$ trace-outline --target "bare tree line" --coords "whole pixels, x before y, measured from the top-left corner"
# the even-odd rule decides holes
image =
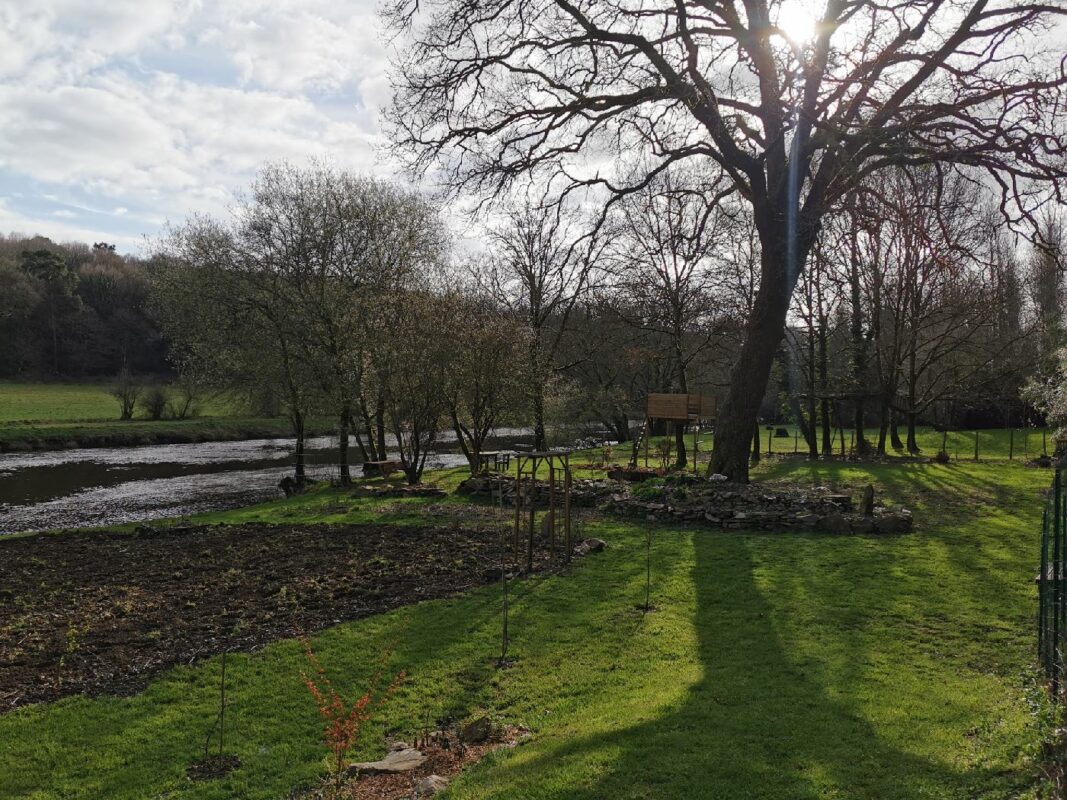
[[[307,419],[316,414],[336,419],[341,481],[351,480],[348,450],[352,437],[363,461],[385,460],[387,433],[392,435],[407,480],[417,483],[447,414],[475,465],[481,443],[512,396],[506,389],[512,376],[498,376],[491,368],[521,344],[516,327],[500,325],[498,308],[445,282],[450,243],[436,207],[416,192],[318,165],[303,169],[283,164],[266,167],[228,221],[194,218],[171,231],[160,244],[153,271],[155,294],[163,329],[182,368],[203,373],[206,380],[240,394],[271,394],[290,421],[297,444],[296,481],[302,484],[306,477],[303,455]]]
[[[748,207],[697,189],[702,177],[668,171],[616,204],[594,238],[583,235],[582,208],[513,205],[487,232],[484,252],[456,253],[435,204],[415,191],[315,164],[306,169],[283,164],[266,168],[228,221],[193,218],[164,238],[152,266],[155,303],[179,369],[223,389],[272,398],[289,419],[298,442],[297,481],[305,479],[302,442],[310,415],[335,419],[341,480],[350,481],[349,452],[352,440],[362,461],[384,460],[391,437],[407,478],[416,483],[442,431],[451,429],[474,470],[490,432],[504,421],[532,426],[536,448],[548,446],[548,422],[588,423],[627,440],[650,390],[728,395],[759,289],[761,246]],[[1046,215],[1039,244],[1024,251],[993,207],[993,195],[978,182],[920,167],[895,169],[856,190],[826,217],[792,301],[787,335],[774,356],[778,375],[756,405],[798,420],[811,456],[834,451],[833,431],[852,425],[857,452],[886,454],[888,446],[917,451],[916,428],[954,401],[1021,412],[1023,384],[1055,369],[1062,345],[1063,230],[1055,216]],[[679,465],[687,459],[681,427],[676,442]],[[876,442],[865,439],[871,423],[878,431]]]
[[[1067,175],[1064,90],[1067,72],[1054,28],[1067,11],[1057,4],[984,0],[909,0],[893,4],[828,0],[810,41],[795,41],[779,25],[780,3],[773,0],[656,3],[590,0],[393,0],[388,16],[409,42],[394,67],[393,136],[416,174],[432,169],[454,190],[491,202],[521,185],[540,193],[542,206],[565,204],[575,197],[600,208],[597,225],[607,220],[613,207],[680,164],[718,171],[721,181],[713,198],[734,198],[748,210],[758,242],[759,273],[718,421],[714,469],[745,481],[756,416],[786,330],[795,288],[808,266],[826,218],[859,188],[894,168],[929,166],[940,178],[963,170],[981,172],[998,191],[997,208],[1011,222],[1031,221],[1050,196],[1062,200],[1060,182]]]

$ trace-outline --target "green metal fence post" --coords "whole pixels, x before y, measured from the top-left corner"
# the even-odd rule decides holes
[[[1053,546],[1052,587],[1052,677],[1051,686],[1053,697],[1058,699],[1062,664],[1061,653],[1061,614],[1063,595],[1061,584],[1062,574],[1063,544],[1061,534],[1062,523],[1060,473],[1057,468],[1054,475],[1053,500],[1054,505],[1053,518],[1053,529],[1054,541]]]
[[[1038,578],[1039,609],[1038,622],[1038,658],[1042,668],[1047,672],[1049,668],[1048,651],[1048,558],[1048,515],[1047,508],[1043,511],[1042,524],[1040,562],[1040,570]]]

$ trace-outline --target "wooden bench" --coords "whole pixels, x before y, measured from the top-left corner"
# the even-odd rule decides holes
[[[491,466],[494,471],[509,470],[511,454],[509,452],[493,451],[484,451],[479,454],[479,461],[478,468],[479,472],[484,471],[488,471]]]

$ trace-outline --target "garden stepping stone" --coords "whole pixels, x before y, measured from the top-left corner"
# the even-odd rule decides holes
[[[391,750],[385,757],[378,761],[354,763],[349,766],[349,773],[356,772],[364,774],[399,773],[413,770],[420,766],[426,761],[427,757],[418,750],[413,748],[398,750]]]
[[[417,797],[426,797],[431,796],[445,789],[449,783],[448,778],[443,777],[436,774],[431,774],[420,781],[417,788]]]

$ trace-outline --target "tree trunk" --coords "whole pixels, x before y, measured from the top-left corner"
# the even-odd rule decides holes
[[[361,460],[364,462],[371,460],[375,460],[368,457],[368,452],[366,446],[363,441],[360,431],[359,431],[358,426],[354,432],[355,440],[361,456]]]
[[[834,410],[839,434],[840,448],[840,454],[843,458],[846,454],[845,437],[845,426],[842,409],[843,403],[841,402],[834,402]]]
[[[799,432],[810,449],[813,438],[813,428],[806,418],[796,395],[791,393],[789,397],[789,405]],[[814,456],[817,457],[817,451]]]
[[[351,484],[351,478],[348,454],[349,448],[349,431],[351,423],[351,409],[346,403],[342,409],[339,422],[338,439],[339,475],[341,484],[346,486]]]
[[[709,465],[709,473],[722,473],[737,482],[747,482],[749,454],[758,412],[764,396],[775,356],[784,333],[789,303],[798,273],[789,276],[786,266],[784,229],[774,248],[772,242],[763,241],[761,260],[761,280],[747,325],[745,339],[730,374],[730,384],[716,426],[714,450]],[[761,240],[769,240],[771,231],[765,217],[761,223]],[[798,246],[798,262],[802,265],[807,254],[807,246]]]
[[[855,401],[854,417],[855,433],[855,453],[860,456],[865,456],[869,454],[871,448],[869,442],[866,440],[864,430],[865,425],[864,408],[864,403],[863,399],[857,397]]]
[[[818,366],[820,394],[820,410],[822,421],[822,451],[824,455],[833,455],[833,432],[831,403],[827,396],[829,387],[828,372],[828,347],[826,339],[826,327],[824,323],[820,322],[818,341]]]
[[[604,420],[604,425],[614,436],[617,441],[621,444],[630,441],[629,420],[625,415],[618,415],[609,420]]]
[[[879,430],[879,434],[877,446],[877,452],[879,456],[885,456],[890,414],[890,401],[888,395],[883,395],[880,402]]]
[[[854,422],[855,426],[855,451],[857,455],[866,456],[870,450],[870,446],[865,437],[864,424],[864,398],[860,396],[865,384],[864,378],[867,368],[867,345],[863,333],[863,312],[862,308],[857,245],[855,234],[851,238],[851,261],[849,275],[851,310],[850,330],[852,341],[853,358],[852,367],[852,387],[855,394]]]
[[[920,449],[917,443],[916,429],[917,415],[916,411],[909,411],[907,415],[907,448],[909,453],[914,454],[918,454]]]
[[[367,406],[366,399],[361,395],[359,399],[359,408],[363,423],[367,436],[366,450],[364,452],[364,460],[370,460],[375,461],[384,459],[384,453],[379,453],[375,444],[373,428],[371,417]],[[364,446],[361,438],[359,439],[361,450]],[[369,459],[365,456],[369,453]]]
[[[755,424],[753,427],[753,432],[751,444],[751,451],[750,456],[751,464],[755,465],[759,463],[761,459],[761,446],[759,425]]]
[[[891,445],[895,450],[900,451],[904,449],[904,444],[899,435],[899,425],[896,410],[890,409],[890,423]]]
[[[450,412],[454,433],[461,450],[467,460],[470,471],[472,475],[478,474],[479,460],[479,448],[469,446],[457,413],[454,408]]]
[[[387,457],[386,436],[385,403],[384,397],[379,397],[376,405],[375,418],[377,441],[377,446],[378,458],[384,461]]]
[[[919,449],[916,438],[916,420],[917,414],[916,399],[918,376],[916,364],[916,351],[913,347],[909,356],[908,395],[907,428],[907,450],[913,455],[919,453]]]
[[[294,477],[297,484],[302,487],[306,482],[306,470],[305,465],[306,461],[305,448],[305,423],[302,413],[294,411],[290,414],[295,440],[295,462]]]
[[[686,468],[687,464],[687,454],[684,436],[685,428],[685,424],[675,424],[675,440],[677,448],[677,456],[676,467],[680,470]]]
[[[816,372],[816,347],[815,334],[813,325],[809,325],[809,329],[808,398],[809,417],[810,423],[809,430],[805,432],[809,450],[809,460],[818,460],[818,445],[816,428],[817,424]]]
[[[539,380],[535,380],[533,390],[532,402],[534,422],[534,441],[533,446],[535,451],[545,451],[547,447],[545,424],[544,391],[543,383]]]

